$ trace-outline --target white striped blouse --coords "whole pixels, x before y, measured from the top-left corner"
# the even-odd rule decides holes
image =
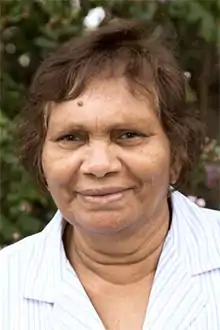
[[[172,224],[166,239],[157,269],[142,330],[220,330],[220,212],[200,208],[178,192],[174,192],[172,197],[173,211]],[[51,221],[42,232],[24,239],[0,251],[0,330],[104,330],[104,326],[74,271],[66,258],[62,241],[62,233],[65,224],[59,210]]]

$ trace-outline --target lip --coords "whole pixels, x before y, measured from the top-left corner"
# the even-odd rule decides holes
[[[127,191],[132,189],[131,188],[113,187],[108,187],[110,188],[93,189],[89,189],[81,191],[78,194],[81,200],[86,203],[99,205],[103,205],[114,202],[120,201],[125,196]]]
[[[116,194],[121,193],[132,188],[118,187],[107,187],[105,188],[97,188],[82,190],[78,191],[78,194],[85,196],[94,196],[92,197],[101,196],[99,197],[103,196]]]

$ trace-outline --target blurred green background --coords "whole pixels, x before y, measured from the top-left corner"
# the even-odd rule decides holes
[[[105,24],[108,19],[120,17],[130,17],[148,20],[171,22],[175,28],[180,51],[182,66],[186,76],[186,86],[188,102],[197,107],[201,117],[207,125],[207,141],[202,155],[189,180],[183,189],[184,193],[193,197],[200,206],[204,206],[204,201],[209,208],[220,209],[220,134],[219,129],[220,111],[219,107],[220,75],[219,47],[220,43],[220,2],[216,0],[152,0],[148,1],[108,0],[91,1],[85,0],[40,0],[36,1],[26,0],[2,0],[1,5],[1,20],[0,24],[1,34],[0,46],[1,52],[1,79],[0,136],[1,187],[0,196],[0,246],[4,246],[38,231],[45,226],[54,213],[55,208],[51,200],[40,193],[31,179],[19,164],[14,133],[16,129],[16,117],[24,103],[28,87],[36,69],[45,56],[52,52],[63,42],[71,37],[86,32],[85,19],[92,8],[101,7],[105,10],[105,17],[101,24]],[[95,22],[94,13],[90,27]]]

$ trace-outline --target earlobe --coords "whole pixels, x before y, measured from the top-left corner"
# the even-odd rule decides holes
[[[170,185],[175,185],[175,184],[177,180],[172,180],[171,178],[170,183]]]
[[[179,177],[181,170],[182,167],[179,160],[176,160],[176,161],[173,165],[171,169],[170,176],[170,183],[171,185],[175,185]]]
[[[180,176],[184,161],[187,157],[185,151],[181,148],[178,152],[174,152],[172,159],[170,174],[170,183],[174,185],[178,180]]]

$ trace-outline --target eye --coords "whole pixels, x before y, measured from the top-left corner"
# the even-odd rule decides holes
[[[131,131],[126,131],[128,132],[123,132],[123,133],[119,135],[119,139],[124,139],[122,140],[128,139],[132,139],[137,138],[142,136],[144,135],[137,132]]]
[[[81,137],[74,134],[68,134],[63,136],[59,138],[58,137],[58,141],[78,141],[82,138]]]
[[[86,140],[86,136],[82,135],[84,134],[76,133],[70,133],[72,134],[67,134],[60,136],[57,140],[57,142],[67,143],[70,142],[75,143],[84,142]]]

